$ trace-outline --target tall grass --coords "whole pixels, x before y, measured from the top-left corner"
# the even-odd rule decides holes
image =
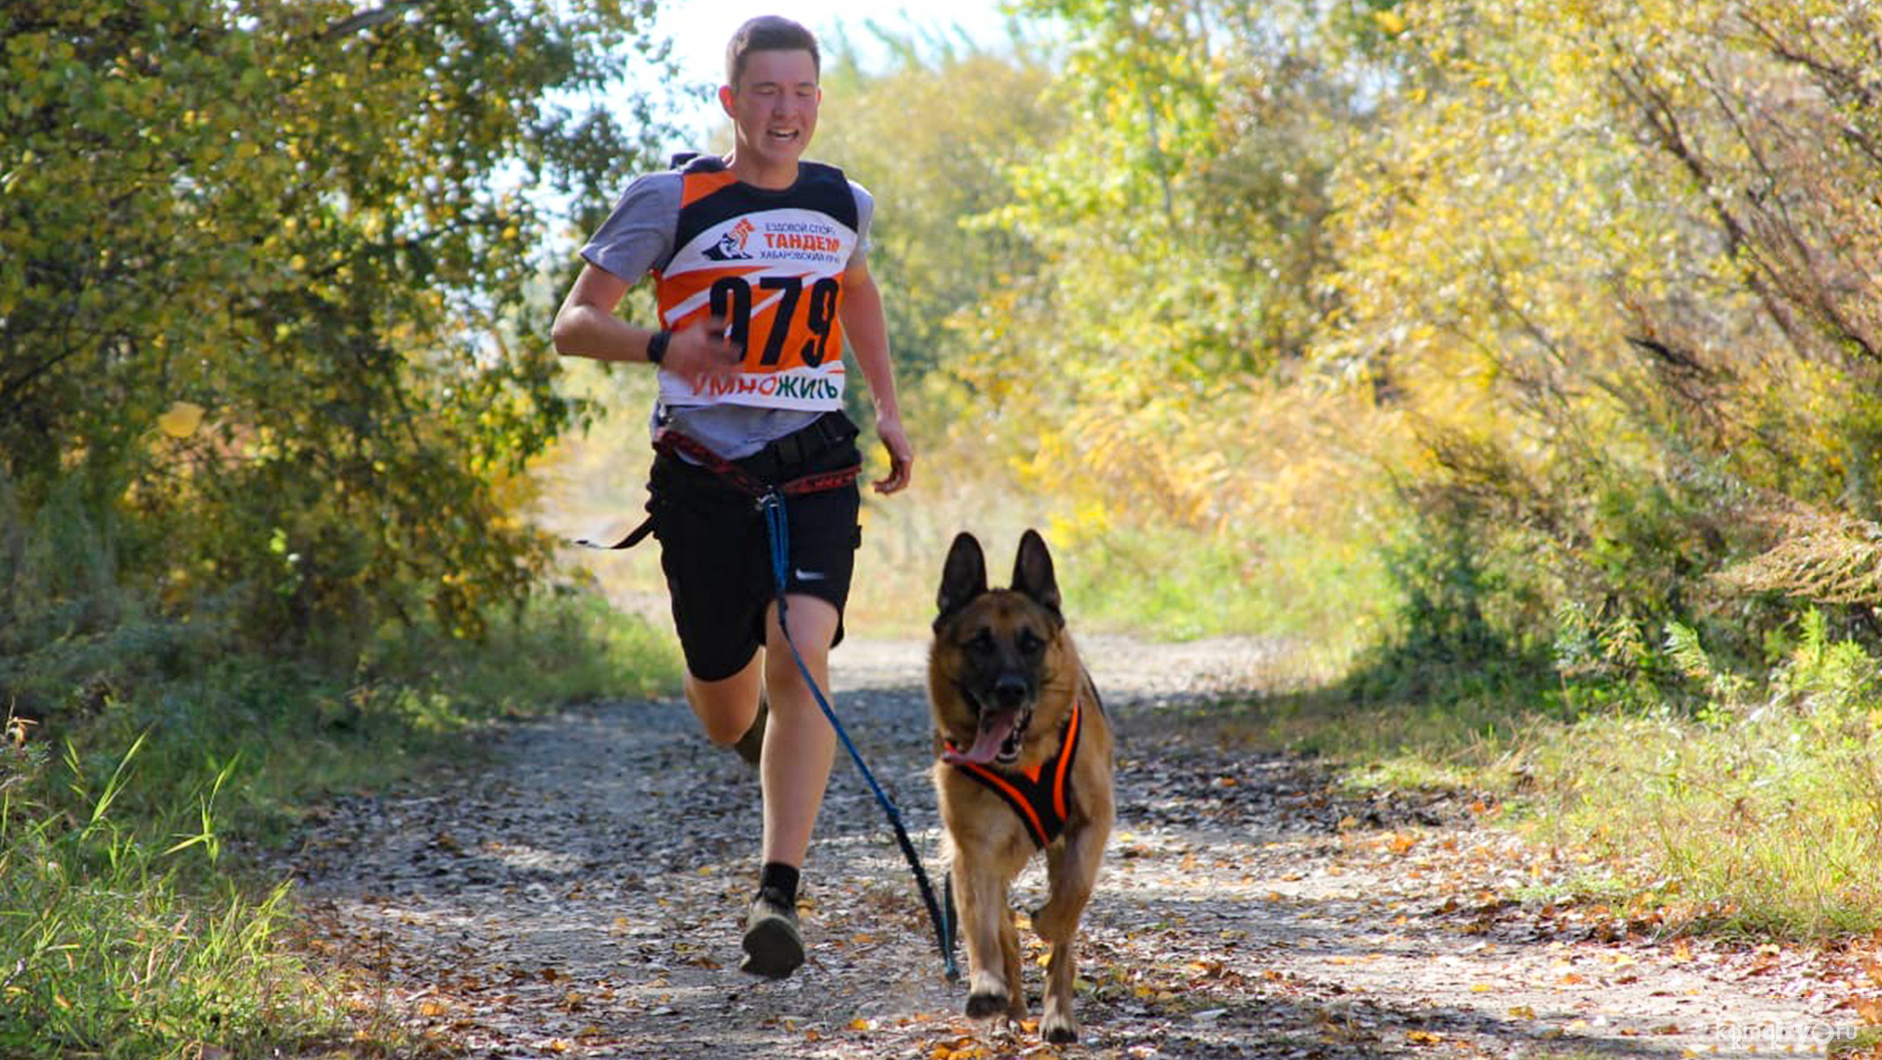
[[[180,819],[145,828],[120,819],[117,811],[145,741],[133,742],[101,786],[93,788],[75,747],[69,744],[56,764],[15,719],[0,755],[0,1054],[21,1057],[198,1057],[207,1047],[247,1056],[330,1034],[338,1017],[300,961],[278,944],[275,936],[287,912],[285,884],[254,898],[243,888],[215,876],[222,854],[217,801],[235,772],[231,763],[193,801],[187,829]]]
[[[1665,913],[1672,928],[1794,939],[1826,939],[1882,929],[1882,664],[1862,644],[1833,637],[1820,613],[1808,613],[1797,638],[1768,669],[1736,673],[1709,658],[1692,629],[1673,624],[1657,642],[1635,628],[1570,631],[1554,688],[1509,683],[1491,691],[1465,682],[1422,686],[1415,698],[1376,698],[1320,693],[1261,703],[1249,715],[1277,741],[1331,755],[1354,787],[1464,787],[1501,793],[1507,825],[1543,844],[1595,854],[1606,867],[1605,897],[1616,888]],[[1366,679],[1354,687],[1404,689],[1414,682]]]
[[[1718,669],[1689,630],[1674,625],[1661,649],[1696,687],[1696,710],[1633,693],[1629,710],[1605,709],[1531,741],[1519,761],[1538,786],[1538,817],[1532,826],[1545,837],[1601,850],[1721,929],[1810,939],[1871,932],[1882,926],[1882,664],[1857,642],[1833,639],[1820,612],[1806,614],[1799,641],[1763,681]]]
[[[423,621],[391,624],[344,650],[272,656],[239,649],[213,599],[181,611],[156,588],[124,574],[117,559],[122,543],[109,520],[62,501],[25,518],[0,480],[0,836],[0,1056],[135,1058],[302,1055],[346,1034],[348,1017],[323,982],[331,974],[297,949],[291,891],[252,854],[292,829],[306,806],[326,792],[379,786],[410,774],[440,752],[462,752],[465,732],[504,716],[554,709],[573,701],[671,690],[680,666],[667,637],[641,620],[616,614],[582,583],[545,588],[520,605],[485,616],[486,637],[469,642]]]

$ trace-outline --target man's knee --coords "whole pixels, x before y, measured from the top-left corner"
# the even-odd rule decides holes
[[[685,689],[688,700],[707,738],[714,743],[723,746],[732,746],[741,739],[756,719],[759,702],[759,689],[752,673],[746,672],[722,681],[706,682],[687,676]]]
[[[826,657],[833,643],[842,616],[836,606],[820,598],[795,595],[788,598],[784,621],[790,632],[789,639],[808,664],[812,659]],[[778,609],[773,605],[767,616],[767,648],[774,654],[784,654],[788,663],[790,651],[784,640],[778,621]]]
[[[736,745],[750,728],[749,723],[742,724],[727,720],[710,720],[702,714],[702,727],[705,735],[712,743],[720,747],[731,747]]]

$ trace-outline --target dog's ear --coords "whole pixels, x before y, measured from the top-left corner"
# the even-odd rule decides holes
[[[1011,587],[1030,598],[1057,616],[1061,616],[1061,597],[1056,581],[1052,560],[1043,538],[1034,530],[1028,529],[1023,535],[1018,547]]]
[[[988,588],[984,556],[978,540],[971,533],[961,532],[954,540],[946,558],[937,600],[938,611],[937,624],[949,617],[977,597],[985,593]]]

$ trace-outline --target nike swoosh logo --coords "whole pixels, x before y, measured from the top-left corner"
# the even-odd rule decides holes
[[[808,572],[801,569],[795,569],[793,573],[796,580],[801,581],[814,581],[825,580],[827,576],[821,572]]]

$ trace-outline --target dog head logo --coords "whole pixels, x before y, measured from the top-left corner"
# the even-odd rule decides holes
[[[1074,697],[1065,691],[1081,679],[1078,666],[1068,660],[1064,620],[1051,557],[1041,536],[1029,529],[1018,547],[1011,588],[989,589],[981,544],[969,533],[958,534],[945,561],[930,659],[931,685],[949,691],[933,703],[940,737],[949,745],[942,757],[949,762],[1027,768],[1050,751],[1048,744],[1065,720],[1063,716],[1043,717],[1042,713],[1067,714]]]
[[[716,245],[703,251],[706,257],[713,260],[737,260],[748,259],[752,257],[745,249],[747,241],[755,228],[749,219],[741,218],[736,226],[725,233]]]

